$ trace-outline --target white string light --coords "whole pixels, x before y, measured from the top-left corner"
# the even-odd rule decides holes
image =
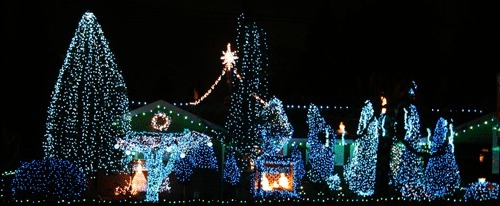
[[[214,89],[218,84],[226,72],[231,72],[231,69],[234,68],[232,72],[236,75],[239,80],[242,81],[242,79],[239,73],[237,72],[235,67],[234,67],[235,61],[235,60],[239,58],[235,55],[236,52],[231,51],[231,46],[229,42],[227,45],[227,49],[226,51],[222,51],[223,56],[221,57],[222,63],[224,66],[223,70],[214,83],[207,92],[198,99],[193,102],[189,102],[190,105],[197,105],[207,97],[209,96]]]

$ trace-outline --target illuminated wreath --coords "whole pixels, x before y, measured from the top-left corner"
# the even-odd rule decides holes
[[[170,125],[171,123],[171,117],[166,115],[165,113],[157,113],[151,120],[151,126],[156,130],[162,131],[166,131]]]

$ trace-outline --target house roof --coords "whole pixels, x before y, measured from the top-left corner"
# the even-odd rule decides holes
[[[490,113],[460,125],[454,128],[455,134],[454,142],[457,143],[482,144],[492,144],[493,130],[498,128],[498,119],[495,113]]]
[[[159,100],[146,105],[131,111],[130,116],[132,117],[132,121],[131,125],[133,131],[152,131],[151,121],[154,116],[158,113],[162,112],[171,117],[171,123],[169,127],[166,132],[181,132],[186,128],[194,131],[203,132],[207,132],[216,133],[225,132],[224,128],[218,125],[197,116],[191,113],[169,103],[163,100]]]

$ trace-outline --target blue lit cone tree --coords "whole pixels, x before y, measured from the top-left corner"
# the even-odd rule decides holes
[[[102,29],[93,13],[87,11],[82,17],[69,47],[51,97],[46,125],[45,139],[43,143],[45,158],[58,158],[70,161],[82,169],[87,177],[93,177],[98,170],[107,172],[120,170],[122,166],[121,160],[122,152],[114,148],[116,137],[123,137],[130,128],[127,116],[128,112],[128,101],[126,85],[105,37]]]
[[[350,190],[361,196],[372,196],[375,190],[377,154],[379,131],[379,126],[378,119],[374,117],[374,111],[372,103],[367,100],[364,107],[362,109],[358,126],[357,133],[360,137],[353,142],[355,146],[353,156],[345,167],[344,170],[344,176]]]
[[[307,172],[307,175],[310,180],[315,183],[325,183],[328,178],[333,175],[334,169],[334,162],[335,154],[334,147],[335,143],[334,132],[321,115],[320,116],[319,109],[314,104],[310,104],[309,109],[307,115],[307,123],[309,127],[308,135],[308,139],[307,143],[309,151],[309,161],[310,167]]]
[[[223,181],[227,183],[233,188],[240,182],[241,176],[241,171],[237,164],[234,151],[229,151],[226,155],[226,161],[224,165],[223,174]],[[237,196],[239,192],[238,188],[236,188],[235,193],[236,197]]]
[[[424,197],[424,186],[422,181],[424,169],[423,166],[423,162],[421,158],[417,153],[418,149],[418,138],[420,138],[420,118],[416,106],[412,104],[408,108],[404,108],[404,127],[405,131],[404,140],[404,148],[401,153],[401,158],[397,167],[397,172],[393,178],[396,182],[401,193],[402,197],[409,199],[419,199]]]
[[[429,198],[432,199],[442,198],[453,193],[460,185],[460,179],[459,168],[455,159],[453,146],[450,142],[448,138],[453,138],[453,134],[451,128],[447,128],[452,125],[449,125],[447,120],[440,118],[437,123],[431,143],[430,154],[430,158],[425,170],[424,180],[426,187],[426,193]]]

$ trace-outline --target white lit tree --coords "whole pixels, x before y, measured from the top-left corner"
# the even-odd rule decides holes
[[[428,197],[432,199],[441,198],[447,195],[451,195],[460,185],[460,179],[459,168],[456,162],[453,149],[453,145],[449,143],[448,138],[453,138],[453,133],[451,126],[446,119],[440,118],[437,123],[431,143],[430,152],[431,158],[430,158],[425,170],[424,180]]]
[[[334,132],[319,113],[319,109],[314,104],[310,104],[309,109],[307,115],[307,123],[309,127],[308,138],[307,142],[309,151],[309,160],[310,168],[307,172],[308,178],[313,182],[318,183],[325,182],[331,174],[333,176],[334,168],[334,164],[333,164],[335,156],[334,146],[335,144]]]
[[[367,99],[361,113],[356,134],[360,136],[353,144],[355,145],[353,155],[344,169],[344,175],[346,182],[349,186],[349,189],[362,196],[368,196],[373,195],[375,188],[377,154],[379,131],[379,126],[378,119],[374,117],[374,111],[372,103]]]
[[[230,135],[234,145],[239,153],[243,154],[240,166],[246,170],[250,167],[248,158],[251,154],[257,140],[258,132],[257,128],[258,114],[261,110],[263,105],[252,95],[255,94],[264,99],[267,99],[268,92],[268,65],[267,50],[268,52],[267,41],[263,29],[258,27],[256,23],[247,19],[243,13],[238,19],[236,46],[239,54],[239,59],[236,63],[236,67],[241,75],[242,81],[236,78],[235,73],[227,73],[233,75],[232,82],[232,93],[230,99],[229,112],[226,120],[225,127]]]
[[[96,171],[101,170],[108,172],[121,170],[121,165],[122,152],[114,148],[116,137],[123,137],[130,127],[127,116],[128,112],[128,104],[127,89],[120,70],[115,62],[115,58],[109,47],[108,42],[104,36],[103,31],[94,14],[87,11],[82,17],[69,47],[52,94],[47,117],[45,137],[43,145],[46,158],[58,158],[68,160],[72,162],[82,169],[87,176],[92,177]]]

